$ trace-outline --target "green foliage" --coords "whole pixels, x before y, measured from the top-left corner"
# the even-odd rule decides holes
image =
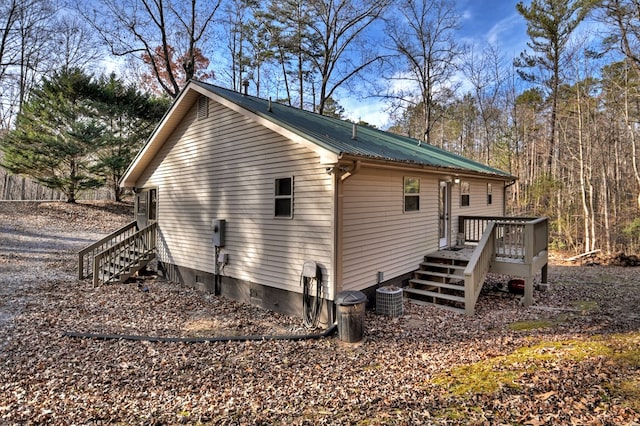
[[[322,115],[339,119],[345,119],[344,115],[345,111],[343,107],[335,100],[330,97],[325,100],[324,109]]]
[[[515,60],[515,64],[521,77],[526,81],[533,82],[538,80],[538,75],[526,70],[538,68],[551,73],[550,78],[542,81],[554,91],[558,81],[560,56],[565,49],[571,34],[582,20],[586,17],[591,8],[591,0],[533,0],[527,8],[522,1],[516,5],[516,10],[527,20],[527,34],[531,39],[527,44],[534,54],[524,52]]]
[[[155,98],[139,91],[132,85],[126,85],[112,74],[109,78],[102,77],[97,82],[98,92],[96,98],[96,105],[101,123],[104,127],[104,132],[100,147],[96,154],[96,161],[91,170],[103,179],[111,188],[116,200],[120,201],[121,193],[119,182],[124,173],[138,151],[149,136],[155,125],[161,118],[169,106],[169,98]]]
[[[3,137],[0,147],[4,153],[3,166],[13,172],[28,175],[48,187],[61,190],[66,195],[69,202],[75,202],[76,194],[80,191],[101,186],[103,182],[91,174],[91,155],[100,143],[104,129],[97,119],[91,100],[94,90],[90,77],[77,68],[56,73],[49,79],[45,79],[40,87],[34,90],[17,118],[16,129]]]
[[[640,218],[634,218],[633,220],[624,227],[622,231],[623,235],[630,239],[636,239],[640,238]]]
[[[553,216],[552,205],[553,207],[553,198],[562,188],[562,184],[551,176],[550,174],[544,174],[535,180],[526,190],[526,200],[525,204],[532,205],[532,211],[528,213],[538,216]]]
[[[107,182],[112,186],[116,199],[120,198],[119,180],[155,124],[166,110],[169,101],[162,99],[155,99],[139,92],[132,86],[127,87],[113,76],[96,80],[78,68],[55,73],[50,79],[45,79],[40,87],[34,90],[17,118],[16,127],[0,141],[0,148],[4,154],[3,166],[14,173],[27,175],[48,187],[60,190],[66,195],[68,202],[75,202],[78,192],[102,186]]]

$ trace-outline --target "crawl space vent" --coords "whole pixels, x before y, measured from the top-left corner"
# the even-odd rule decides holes
[[[376,310],[378,314],[394,317],[400,317],[403,313],[403,293],[402,289],[394,286],[384,286],[386,287],[381,287],[376,290]]]

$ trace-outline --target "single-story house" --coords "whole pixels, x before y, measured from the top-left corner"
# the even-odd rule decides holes
[[[505,216],[505,190],[516,178],[510,174],[407,137],[324,116],[197,81],[189,81],[126,172],[120,186],[136,190],[139,227],[155,221],[157,229],[157,257],[160,268],[170,279],[281,312],[301,314],[303,304],[301,278],[304,263],[312,260],[321,276],[322,298],[331,302],[341,290],[370,291],[381,285],[404,285],[429,252],[455,245],[458,232],[458,216]],[[332,303],[324,304],[323,317],[332,319]]]

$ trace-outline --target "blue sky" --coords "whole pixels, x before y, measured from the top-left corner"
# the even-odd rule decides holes
[[[526,48],[526,42],[528,38],[526,34],[526,23],[524,19],[516,10],[517,0],[463,0],[458,2],[458,9],[462,16],[460,31],[466,42],[480,44],[487,42],[497,42],[504,54],[509,57],[514,57]]]
[[[525,19],[516,11],[516,5],[520,0],[457,0],[457,10],[461,17],[459,35],[459,41],[471,46],[479,53],[488,43],[498,46],[506,61],[510,62],[525,49],[528,39]],[[361,119],[379,127],[386,127],[388,116],[384,109],[384,104],[368,100],[364,102],[354,99],[339,99],[340,104],[344,107],[349,118],[356,121]],[[525,0],[526,5],[529,1]]]

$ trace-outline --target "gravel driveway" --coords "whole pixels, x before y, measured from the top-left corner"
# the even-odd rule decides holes
[[[124,213],[116,214],[105,213],[104,220],[97,222],[95,217],[89,218],[85,209],[81,206],[71,206],[56,202],[30,202],[0,201],[0,330],[10,326],[15,316],[20,313],[38,286],[57,280],[74,281],[78,271],[69,264],[69,258],[81,249],[106,235],[110,229],[115,229],[129,218]]]

